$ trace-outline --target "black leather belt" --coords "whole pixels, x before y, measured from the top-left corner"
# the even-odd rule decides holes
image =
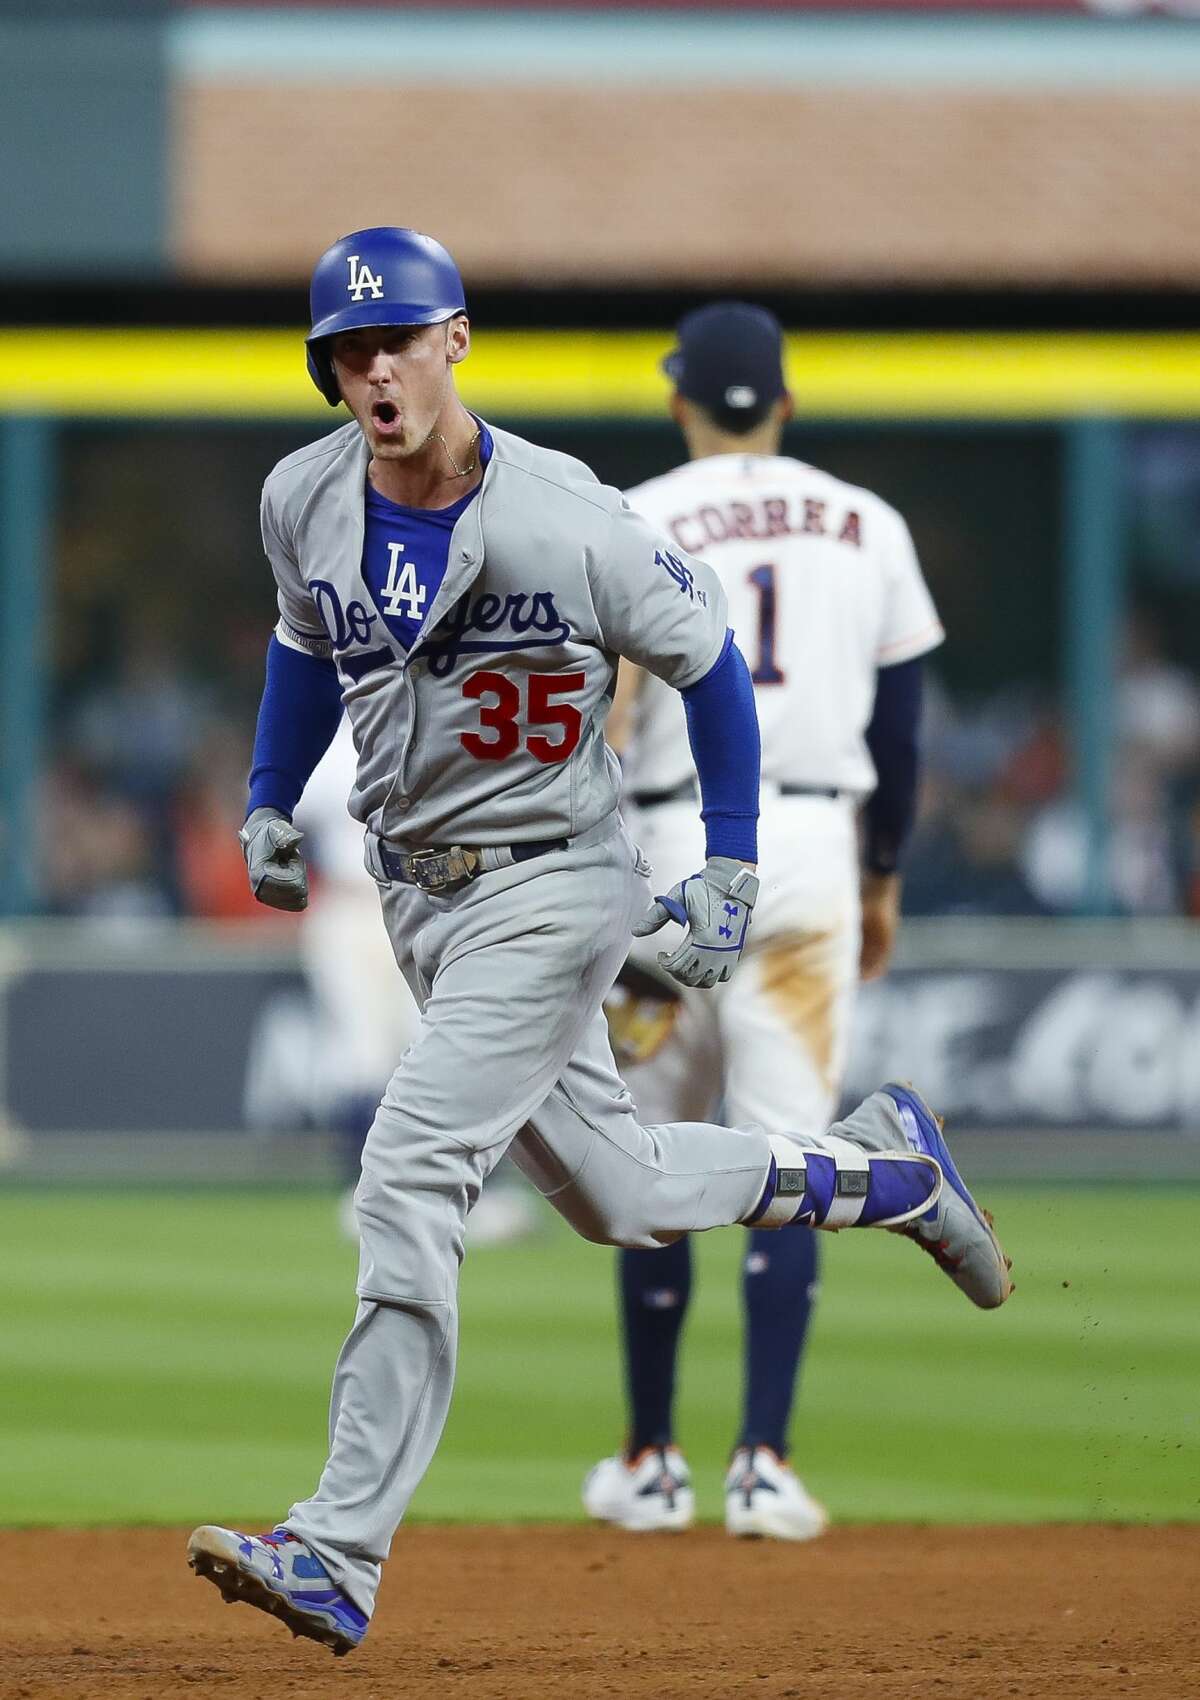
[[[677,801],[699,799],[695,782],[690,779],[671,789],[635,791],[630,794],[635,805],[641,808],[649,808]],[[786,783],[777,787],[777,794],[789,797],[819,797],[835,801],[846,793],[837,788],[810,786]]]
[[[483,857],[480,848],[453,845],[441,850],[432,848],[411,852],[399,851],[380,839],[378,846],[380,864],[389,880],[412,884],[427,892],[434,892],[464,883],[483,871]],[[567,850],[568,839],[525,842],[506,847],[513,863],[520,863],[542,855]]]

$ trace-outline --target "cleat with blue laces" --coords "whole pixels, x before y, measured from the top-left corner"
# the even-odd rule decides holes
[[[992,1309],[1004,1304],[1015,1288],[1010,1276],[1011,1264],[995,1233],[991,1215],[977,1204],[958,1171],[943,1136],[942,1123],[917,1092],[908,1084],[888,1083],[881,1092],[895,1108],[903,1141],[913,1153],[934,1158],[942,1170],[943,1185],[935,1206],[896,1230],[913,1239],[978,1307]]]
[[[849,1227],[883,1228],[910,1236],[978,1307],[992,1309],[1003,1305],[1014,1289],[1009,1272],[1012,1266],[997,1240],[991,1216],[976,1204],[949,1152],[940,1121],[911,1085],[891,1083],[872,1094],[851,1113],[823,1134],[768,1134],[771,1160],[761,1195],[745,1224],[765,1229],[788,1228],[795,1224],[836,1232]]]
[[[242,1601],[281,1619],[295,1637],[308,1637],[330,1648],[337,1657],[356,1648],[366,1634],[368,1619],[335,1584],[322,1563],[305,1543],[282,1526],[267,1534],[248,1534],[216,1526],[202,1526],[194,1531],[188,1541],[188,1563],[197,1575],[214,1583],[227,1603]]]

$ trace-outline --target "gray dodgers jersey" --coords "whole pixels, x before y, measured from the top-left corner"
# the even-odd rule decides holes
[[[281,460],[265,482],[262,504],[263,541],[278,587],[280,641],[337,664],[359,758],[350,811],[371,830],[409,848],[452,843],[494,845],[573,835],[603,820],[618,804],[620,768],[602,738],[620,654],[681,690],[703,678],[721,654],[727,626],[725,594],[711,569],[664,538],[580,462],[498,430],[480,489],[452,532],[446,574],[410,653],[391,637],[361,571],[365,482],[371,452],[356,422]]]

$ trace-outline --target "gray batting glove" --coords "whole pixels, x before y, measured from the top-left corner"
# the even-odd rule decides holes
[[[280,811],[270,807],[260,807],[252,812],[238,834],[247,866],[252,893],[259,902],[284,911],[295,912],[305,910],[308,899],[307,870],[298,848],[304,836]]]
[[[634,937],[647,937],[660,929],[670,918],[688,930],[674,953],[658,952],[657,961],[675,980],[686,986],[708,988],[731,977],[747,940],[753,906],[760,890],[757,876],[733,858],[715,857],[708,860],[703,870],[675,885],[667,895],[657,897],[644,917],[633,928]]]

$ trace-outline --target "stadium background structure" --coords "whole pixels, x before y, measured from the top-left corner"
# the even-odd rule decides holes
[[[1200,335],[1188,333],[929,333],[792,333],[787,351],[800,421],[848,429],[869,421],[902,431],[920,420],[953,432],[957,422],[1014,427],[1036,420],[1061,432],[1063,461],[1064,677],[1076,752],[1075,791],[1087,823],[1088,865],[1083,913],[1104,914],[1112,906],[1104,847],[1113,776],[1114,729],[1105,683],[1115,672],[1126,565],[1121,466],[1123,421],[1190,419],[1200,412]],[[34,901],[30,823],[47,719],[45,668],[28,661],[48,653],[45,561],[49,552],[60,422],[194,421],[325,421],[295,353],[301,338],[286,331],[74,329],[1,329],[0,339],[0,742],[9,752],[0,801],[15,830],[0,893],[0,913],[26,913]],[[465,373],[464,399],[498,424],[573,419],[647,420],[661,413],[665,390],[657,362],[670,345],[667,333],[506,331],[482,337]],[[76,362],[56,358],[65,345],[87,352]]]

